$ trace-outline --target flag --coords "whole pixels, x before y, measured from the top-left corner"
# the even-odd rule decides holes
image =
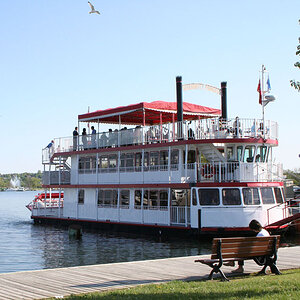
[[[257,86],[257,91],[259,94],[259,104],[262,104],[262,100],[261,89],[260,81],[259,79],[258,88]]]
[[[269,77],[268,75],[267,86],[267,91],[270,92],[271,88]]]

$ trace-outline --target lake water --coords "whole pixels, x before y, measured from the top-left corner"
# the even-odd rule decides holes
[[[26,191],[28,192],[0,192],[0,273],[53,268],[117,262],[163,258],[176,257],[191,255],[206,254],[210,253],[211,246],[211,242],[206,241],[188,240],[176,240],[160,241],[154,237],[144,238],[131,237],[110,233],[96,232],[83,232],[82,239],[78,240],[70,238],[67,229],[41,225],[34,225],[30,217],[30,211],[25,207],[34,197],[38,192]]]

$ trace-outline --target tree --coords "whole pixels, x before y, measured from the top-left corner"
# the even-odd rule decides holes
[[[291,80],[290,79],[290,83],[292,87],[293,87],[300,92],[300,83],[299,81]],[[298,39],[299,43],[299,45],[297,47],[296,55],[299,56],[300,56],[300,36]],[[295,67],[300,69],[300,63],[299,61],[294,64]],[[299,26],[300,24],[300,19],[299,21]]]

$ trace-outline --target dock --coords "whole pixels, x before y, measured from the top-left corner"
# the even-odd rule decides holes
[[[207,266],[199,263],[194,263],[195,259],[211,257],[208,255],[202,255],[200,256],[192,256],[152,260],[105,264],[41,270],[10,273],[4,273],[0,274],[0,299],[6,300],[11,299],[41,299],[53,297],[61,298],[71,294],[77,294],[93,292],[98,292],[116,289],[133,287],[142,284],[161,283],[176,280],[190,281],[204,279],[207,277],[211,269]],[[300,268],[300,246],[293,247],[284,247],[279,249],[278,254],[277,266],[280,270]],[[258,272],[262,268],[251,261],[245,261],[245,273],[249,273]],[[224,266],[222,269],[225,274],[230,274],[233,268]]]

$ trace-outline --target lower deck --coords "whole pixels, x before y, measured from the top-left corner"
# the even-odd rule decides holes
[[[75,221],[113,226],[118,225],[132,227],[151,227],[160,229],[164,228],[185,230],[205,233],[222,231],[239,232],[247,232],[249,222],[253,219],[257,219],[264,227],[289,217],[294,211],[288,205],[284,198],[282,186],[273,184],[273,186],[259,186],[253,187],[245,186],[223,187],[206,187],[172,188],[166,186],[150,187],[96,188],[66,188],[64,192],[54,193],[55,197],[48,193],[47,199],[36,198],[31,205],[32,219],[39,220]]]

